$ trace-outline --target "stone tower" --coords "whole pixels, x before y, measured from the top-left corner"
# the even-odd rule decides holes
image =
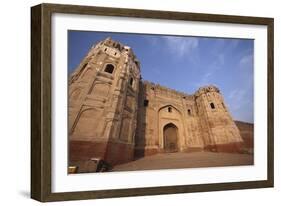
[[[199,89],[195,94],[195,99],[198,111],[198,116],[200,117],[201,125],[201,131],[205,149],[213,151],[226,152],[239,152],[243,145],[243,140],[238,129],[231,116],[225,104],[222,96],[218,88],[214,86],[207,86]]]
[[[69,152],[69,162],[80,161],[86,161],[92,158],[101,158],[113,165],[133,160],[134,156],[134,140],[135,134],[138,103],[138,98],[140,75],[140,65],[131,48],[114,41],[109,37],[91,48],[87,55],[69,78]]]

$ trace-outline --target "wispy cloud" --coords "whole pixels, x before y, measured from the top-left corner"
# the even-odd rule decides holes
[[[231,91],[227,97],[226,98],[231,113],[236,120],[241,120],[249,122],[253,122],[253,106],[252,99],[248,97],[250,97],[251,93],[249,90],[245,89],[236,89],[232,91]]]
[[[246,93],[246,91],[244,90],[234,89],[236,90],[231,91],[228,96],[229,99],[237,101],[241,101]]]
[[[212,80],[219,70],[223,69],[223,67],[225,63],[225,55],[221,53],[221,54],[216,55],[212,62],[204,68],[204,74],[202,76],[201,80],[195,84],[197,88],[198,87],[205,86],[205,85],[214,84],[214,82],[212,82]]]
[[[245,108],[245,105],[250,104],[251,104],[249,97],[251,92],[249,90],[245,89],[236,89],[229,93],[228,97],[227,95],[227,100],[229,103],[229,105],[233,115],[236,116],[242,116],[244,115],[239,113],[244,112],[245,112],[245,110],[241,111],[242,108]],[[249,110],[248,112],[250,112]]]
[[[216,52],[222,51],[226,52],[225,53],[230,51],[236,49],[238,45],[240,40],[236,39],[227,39],[219,38],[215,40],[215,48],[212,49]]]
[[[199,39],[195,37],[181,37],[163,36],[165,37],[161,37],[165,40],[165,43],[169,50],[171,52],[176,56],[181,57],[186,56],[190,54],[199,47]]]
[[[238,46],[239,40],[235,39],[216,39],[215,42],[210,49],[212,57],[210,61],[206,63],[206,68],[204,68],[205,72],[200,81],[196,83],[196,86],[202,86],[210,84],[214,84],[215,83],[211,81],[215,79],[217,79],[213,77],[220,71],[218,70],[223,70],[228,67],[227,62],[227,57],[229,57],[229,53],[233,53],[231,52]]]
[[[195,84],[196,88],[197,87],[205,86],[210,84],[210,80],[214,73],[214,71],[208,71],[210,72],[206,72],[202,77],[200,81]]]
[[[242,68],[246,66],[249,67],[247,66],[251,66],[252,68],[253,60],[253,54],[248,54],[250,55],[246,55],[244,56],[240,59],[239,64]]]

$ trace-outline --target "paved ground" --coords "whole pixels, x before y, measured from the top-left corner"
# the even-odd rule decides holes
[[[167,153],[157,154],[152,156],[148,156],[128,163],[115,166],[111,171],[123,171],[144,170],[166,169],[189,168],[204,167],[227,166],[249,165],[253,165],[253,155],[245,154],[218,153],[208,152],[196,152],[192,153]]]

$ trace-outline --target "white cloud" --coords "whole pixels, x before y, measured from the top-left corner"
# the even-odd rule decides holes
[[[229,93],[228,97],[230,104],[230,108],[233,110],[231,111],[236,111],[240,109],[243,106],[248,103],[249,103],[249,100],[247,96],[247,90],[245,89],[237,89],[233,90],[233,91]]]
[[[249,97],[249,91],[236,89],[231,92],[230,93],[227,97],[227,101],[229,106],[230,112],[233,116],[234,119],[249,122],[253,122],[253,103],[252,103],[250,98]]]
[[[228,97],[231,99],[234,99],[238,101],[242,99],[244,96],[246,92],[245,90],[241,90],[235,89],[237,90],[233,90],[232,93],[231,91]]]
[[[163,36],[165,37],[161,37],[165,40],[165,42],[168,47],[169,51],[173,53],[173,55],[177,56],[182,57],[186,55],[191,54],[194,50],[198,48],[199,42],[198,38],[192,37],[177,37]]]
[[[222,69],[225,62],[225,55],[223,54],[217,54],[215,59],[208,65],[204,69],[205,72],[200,81],[197,83],[196,84],[197,87],[205,86],[210,84],[214,84],[215,83],[210,81],[212,80],[214,74],[215,74],[220,70]]]
[[[245,66],[252,65],[253,61],[253,54],[251,54],[249,55],[243,56],[240,60],[239,62],[240,66]]]

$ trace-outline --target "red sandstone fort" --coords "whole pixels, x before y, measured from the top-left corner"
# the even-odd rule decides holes
[[[224,102],[223,97],[218,88],[214,86],[201,87],[193,94],[182,93],[141,79],[140,63],[130,47],[108,38],[92,47],[87,55],[71,75],[69,81],[69,162],[86,161],[92,158],[100,158],[112,165],[128,162],[140,157],[165,152],[189,152],[206,150],[216,152],[240,152],[243,144],[243,139]]]

